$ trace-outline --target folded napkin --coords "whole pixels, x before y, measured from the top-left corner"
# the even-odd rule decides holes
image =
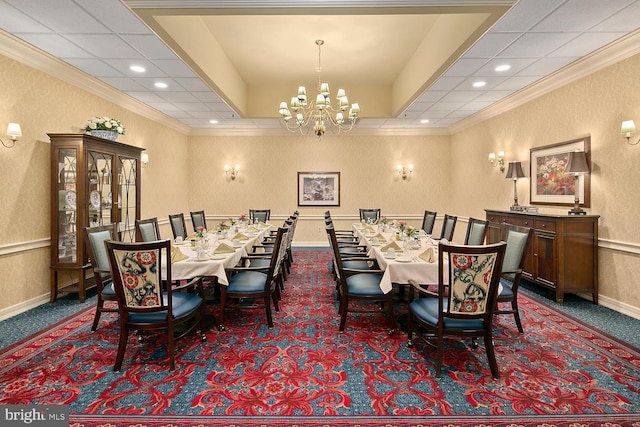
[[[252,226],[248,227],[245,231],[247,231],[245,232],[256,233],[260,231],[256,228],[257,227]]]
[[[378,238],[378,239],[381,243],[386,242],[386,240],[384,236],[380,233],[378,233],[378,234],[372,237],[372,239],[374,238]]]
[[[436,257],[435,252],[433,247],[429,247],[428,249],[421,253],[418,257],[423,260],[430,263],[436,262]]]
[[[237,233],[232,239],[233,240],[248,240],[249,238],[245,234],[241,233]]]
[[[171,248],[171,263],[173,263],[188,259],[188,256],[184,255],[179,248],[176,247],[172,245]]]
[[[218,254],[233,253],[235,252],[235,249],[232,247],[224,243],[222,243],[214,250],[214,254]]]
[[[362,231],[367,232],[375,232],[375,229],[369,225],[368,225],[362,229],[364,230]]]
[[[396,251],[402,250],[401,249],[401,248],[396,242],[392,242],[387,245],[381,248],[382,253],[383,252],[385,252],[389,249],[393,249]]]

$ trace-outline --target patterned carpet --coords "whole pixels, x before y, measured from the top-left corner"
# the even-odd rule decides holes
[[[236,311],[228,315],[224,332],[212,327],[207,333],[207,343],[202,343],[194,336],[179,341],[175,372],[169,372],[163,338],[149,335],[140,345],[132,335],[121,372],[112,372],[119,329],[115,315],[104,316],[96,333],[89,331],[94,309],[88,307],[36,335],[8,347],[0,353],[0,404],[69,404],[72,425],[203,426],[297,425],[302,426],[390,425],[477,426],[487,425],[506,426],[640,426],[640,351],[530,296],[522,295],[521,302],[525,334],[519,335],[512,318],[501,315],[495,328],[495,342],[501,380],[492,379],[483,346],[471,351],[463,341],[448,340],[442,379],[435,379],[433,361],[436,352],[423,346],[407,349],[405,333],[387,334],[388,322],[383,314],[349,316],[345,332],[339,334],[337,310],[331,275],[327,271],[329,251],[296,252],[293,272],[286,283],[280,312],[274,314],[275,328],[267,329],[263,311]],[[218,309],[215,304],[208,307],[212,314]],[[398,312],[404,311],[404,304],[398,303]]]

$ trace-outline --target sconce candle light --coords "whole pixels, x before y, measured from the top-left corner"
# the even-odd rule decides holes
[[[13,142],[13,144],[9,145],[5,144],[5,143],[1,138],[0,141],[5,148],[11,148],[15,146],[15,142],[20,139],[21,136],[22,138],[22,133],[20,125],[17,123],[9,123],[7,129],[7,135]]]
[[[408,164],[406,167],[401,164],[398,164],[397,169],[398,174],[401,176],[403,180],[405,180],[412,174],[413,170],[413,164]]]
[[[225,164],[224,169],[225,172],[227,176],[229,176],[234,181],[239,173],[240,167],[237,163],[232,169],[228,164]]]
[[[575,179],[574,184],[575,199],[574,200],[574,208],[568,211],[568,214],[573,215],[584,215],[587,213],[580,208],[579,179],[579,175],[586,174],[590,172],[585,152],[583,151],[570,152],[565,170],[565,174],[574,174]]]
[[[621,132],[623,136],[627,139],[627,143],[630,145],[636,145],[640,143],[640,139],[634,143],[630,141],[631,136],[637,131],[636,126],[633,120],[627,120],[622,122],[621,128]]]
[[[141,156],[141,161],[143,165],[143,166],[148,164],[149,162],[149,155],[146,153],[142,153]]]
[[[505,168],[504,151],[499,151],[497,154],[493,152],[490,153],[488,157],[489,161],[493,167],[499,166],[500,169],[503,173]]]

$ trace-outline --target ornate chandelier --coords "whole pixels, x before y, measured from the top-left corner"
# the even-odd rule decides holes
[[[279,111],[287,129],[292,132],[308,133],[312,130],[320,138],[328,127],[334,134],[351,131],[356,123],[360,109],[358,103],[354,103],[350,106],[344,89],[339,89],[336,96],[338,106],[337,110],[331,106],[330,93],[328,83],[321,82],[321,47],[324,43],[323,39],[314,41],[318,47],[318,93],[315,100],[307,101],[306,89],[303,85],[299,87],[297,96],[292,97],[290,108],[284,100],[280,103]],[[344,114],[348,114],[347,119]]]

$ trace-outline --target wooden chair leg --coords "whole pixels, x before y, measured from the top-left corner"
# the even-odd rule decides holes
[[[511,304],[514,315],[514,317],[519,333],[523,333],[523,329],[519,313],[517,299],[514,299]]]
[[[128,339],[128,330],[125,324],[122,321],[120,327],[121,327],[120,338],[117,351],[116,360],[114,366],[114,371],[118,372],[121,368],[126,348]]]

